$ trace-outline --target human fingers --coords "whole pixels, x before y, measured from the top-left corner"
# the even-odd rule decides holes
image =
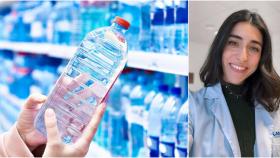
[[[23,107],[25,109],[36,109],[38,106],[39,105],[44,102],[45,102],[47,97],[41,94],[35,93],[33,94],[31,94],[28,98]]]
[[[106,109],[106,105],[105,103],[101,103],[97,108],[91,120],[83,132],[83,133],[79,139],[78,139],[76,143],[77,147],[84,148],[88,148],[95,134],[99,124]]]
[[[50,108],[45,111],[45,124],[47,133],[47,137],[48,145],[57,145],[61,143],[58,129],[57,124],[57,120],[54,112],[52,108],[51,110]]]

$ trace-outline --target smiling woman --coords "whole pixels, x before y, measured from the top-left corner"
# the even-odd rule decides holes
[[[225,47],[224,52],[222,56],[223,80],[226,82],[231,83],[238,85],[242,84],[250,75],[254,73],[258,66],[260,59],[261,55],[262,41],[262,36],[260,31],[248,22],[240,22],[234,27],[230,35]]]
[[[205,87],[199,91],[190,94],[189,121],[189,141],[190,151],[189,156],[225,156],[229,157],[238,156],[279,156],[280,150],[280,144],[274,143],[280,141],[280,137],[274,136],[273,133],[279,132],[280,126],[280,113],[279,109],[280,97],[280,78],[273,67],[272,62],[272,52],[270,35],[267,26],[259,14],[246,10],[240,10],[230,15],[224,22],[220,28],[210,48],[208,56],[200,72],[200,77]]]

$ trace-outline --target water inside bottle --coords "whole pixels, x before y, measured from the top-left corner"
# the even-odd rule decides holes
[[[74,57],[70,61],[66,68],[66,70],[60,77],[56,84],[56,85],[48,99],[39,114],[36,123],[36,128],[46,136],[46,130],[44,124],[44,119],[43,114],[46,108],[53,108],[57,116],[57,122],[62,140],[66,143],[71,143],[76,141],[82,133],[94,113],[96,106],[100,104],[124,67],[127,59],[123,54],[127,49],[125,41],[121,36],[116,35],[117,33],[112,31],[107,28],[99,29],[92,32],[82,41]]]

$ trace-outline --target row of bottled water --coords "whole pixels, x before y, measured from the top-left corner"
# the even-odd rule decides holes
[[[48,57],[44,55],[34,55],[22,52],[15,52],[8,50],[0,50],[0,62],[2,63],[0,67],[0,85],[1,89],[0,100],[0,131],[7,131],[14,124],[17,119],[18,115],[20,111],[20,107],[27,98],[31,93],[41,93],[47,95],[58,77],[62,70],[65,65],[62,61],[62,59],[52,58]],[[17,98],[16,100],[20,100],[22,102],[18,102],[13,99],[3,96],[4,92],[5,94],[9,93],[14,95],[13,96]],[[10,99],[12,99],[12,103]]]
[[[169,82],[162,79],[164,75],[157,73],[152,75],[144,73],[136,75],[133,73],[128,73],[124,72],[116,82],[110,93],[108,104],[108,108],[101,123],[96,135],[95,140],[98,144],[111,151],[112,156],[149,157],[187,157],[187,137],[188,105],[186,99],[183,99],[180,88],[168,86],[162,83]]]
[[[46,42],[65,45],[78,45],[85,35],[89,32],[97,28],[110,25],[115,16],[120,16],[129,21],[131,26],[127,33],[128,47],[131,50],[139,50],[144,51],[187,55],[188,37],[188,5],[187,1],[177,0],[163,0],[125,1],[120,1],[36,1],[21,1],[16,3],[8,9],[0,11],[0,29],[3,30],[0,34],[0,39],[4,40],[24,42]]]
[[[161,84],[166,83],[170,85],[174,84],[174,75],[166,75],[169,77],[165,77],[162,73],[151,74],[140,71],[128,73],[126,68],[111,90],[107,109],[95,138],[98,143],[109,150],[113,156],[131,156],[135,157],[152,156],[171,156],[186,155],[187,139],[187,103],[184,104],[185,97],[182,97],[181,90],[177,88],[168,88],[168,86]],[[32,92],[39,92],[47,95],[65,66],[65,63],[60,59],[51,58],[41,55],[33,55],[25,53],[16,53],[6,50],[1,50],[0,56],[0,60],[2,64],[0,73],[1,85],[6,85],[11,93],[23,100]],[[1,97],[1,105],[0,121],[1,119],[0,129],[4,131],[8,130],[16,120],[20,110],[19,106],[9,102],[6,97]]]
[[[32,93],[41,93],[47,95],[60,74],[65,66],[66,61],[58,58],[54,58],[43,55],[36,55],[24,52],[15,52],[8,50],[0,50],[0,61],[2,64],[0,68],[0,84],[7,86],[8,90],[17,97],[21,99],[25,99]]]
[[[65,70],[56,83],[46,102],[40,110],[36,118],[35,123],[36,129],[46,135],[43,117],[44,110],[50,107],[54,109],[57,115],[58,121],[58,127],[62,138],[65,143],[72,143],[76,141],[89,121],[95,109],[104,98],[124,67],[126,61],[127,45],[124,35],[125,30],[129,29],[129,23],[122,18],[116,17],[113,24],[109,27],[100,28],[93,31],[88,34],[81,43],[75,55],[70,61]],[[140,82],[129,92],[129,99],[120,99],[122,104],[118,105],[124,105],[125,113],[125,119],[128,123],[128,137],[130,141],[129,145],[132,150],[128,150],[130,156],[135,156],[141,153],[145,154],[145,148],[140,152],[141,140],[137,139],[137,135],[133,134],[142,130],[142,137],[147,132],[147,144],[150,148],[149,156],[157,156],[159,148],[163,156],[174,154],[175,139],[177,144],[182,141],[173,138],[173,141],[164,137],[160,139],[156,136],[165,134],[164,124],[169,123],[162,117],[153,117],[158,113],[174,101],[165,100],[164,94],[168,92],[168,87],[165,85],[158,86],[158,93],[149,105],[144,109],[143,99],[145,95],[145,89],[140,86],[148,83],[143,76],[136,79]],[[33,59],[31,58],[19,58],[18,62],[25,65],[21,71],[30,75],[31,62],[25,62],[19,59]],[[179,97],[181,92],[179,88],[171,88],[171,94],[175,97]],[[172,131],[171,134],[181,135],[185,136],[185,131],[181,134],[177,131]],[[153,126],[154,119],[156,121],[155,125],[163,125],[161,126]],[[179,111],[179,107],[175,109],[175,113]],[[177,119],[172,117],[176,124]],[[159,139],[162,142],[159,147]],[[177,105],[182,105],[175,101]],[[174,129],[180,129],[175,126]],[[140,129],[146,129],[146,131]],[[107,132],[101,132],[102,134]]]

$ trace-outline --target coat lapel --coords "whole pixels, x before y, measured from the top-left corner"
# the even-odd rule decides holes
[[[239,144],[236,133],[234,125],[225,99],[220,84],[216,84],[216,85],[212,87],[208,87],[206,91],[205,98],[212,102],[206,107],[209,108],[212,112],[219,124],[221,129],[223,132],[232,150],[234,156],[237,157],[241,157],[241,154]]]

